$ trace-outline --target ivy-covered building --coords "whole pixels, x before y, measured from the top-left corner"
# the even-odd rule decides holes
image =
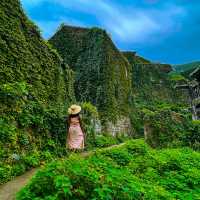
[[[58,54],[41,36],[40,31],[36,25],[31,21],[28,18],[25,14],[22,8],[19,0],[14,0],[10,1],[2,0],[0,3],[0,71],[0,84],[12,83],[16,82],[24,81],[31,86],[31,96],[42,102],[46,106],[51,105],[68,103],[74,98],[73,87],[73,73],[67,65],[63,64],[61,57]]]
[[[109,36],[106,31],[98,28],[84,28],[65,25],[61,25],[60,29],[57,31],[49,41],[57,50],[66,64],[70,66],[75,72],[75,93],[78,101],[88,101],[97,106],[101,119],[117,120],[122,115],[127,115],[132,93],[131,84],[131,66],[128,61],[116,47]]]
[[[194,71],[190,73],[190,76],[193,80],[193,84],[194,82],[192,89],[191,87],[191,91],[192,105],[194,106],[193,117],[195,119],[200,119],[200,67],[199,67],[194,70]]]
[[[136,52],[135,52],[125,51],[127,52],[123,52],[123,54],[127,59],[131,65],[131,70],[133,94],[135,98],[136,99],[140,102],[153,103],[156,101],[177,102],[178,95],[177,91],[173,89],[172,82],[169,78],[168,73],[172,71],[172,69],[171,65],[167,64],[154,63],[142,57],[137,55]]]
[[[187,76],[188,77],[184,83],[182,84],[178,84],[176,87],[183,90],[186,90],[188,94],[188,100],[191,108],[192,116],[193,120],[197,120],[200,119],[200,69],[198,66],[197,68],[190,72]]]

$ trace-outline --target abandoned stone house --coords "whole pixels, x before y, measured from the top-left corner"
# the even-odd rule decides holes
[[[177,85],[176,87],[180,89],[184,89],[188,91],[190,104],[191,106],[193,120],[199,120],[200,118],[200,67],[197,68],[189,74],[190,80],[186,81],[188,82],[182,85]]]
[[[191,74],[190,72],[190,77],[192,78],[194,82],[194,86],[193,86],[191,95],[192,97],[192,104],[194,107],[193,119],[198,120],[196,119],[200,119],[200,67],[196,68]]]

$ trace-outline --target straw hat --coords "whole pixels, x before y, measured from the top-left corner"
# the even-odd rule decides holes
[[[71,105],[70,109],[69,107],[68,110],[68,114],[73,115],[80,113],[81,109],[82,108],[78,105]]]

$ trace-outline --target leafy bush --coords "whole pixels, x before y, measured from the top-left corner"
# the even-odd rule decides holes
[[[82,110],[82,118],[84,129],[86,136],[86,147],[87,149],[93,147],[95,145],[96,135],[95,128],[95,124],[99,119],[97,108],[95,106],[88,102],[84,102],[81,104]]]
[[[1,184],[9,180],[13,177],[21,174],[33,167],[39,166],[42,161],[49,160],[49,161],[56,157],[61,157],[66,154],[65,146],[66,136],[66,122],[62,110],[56,108],[46,107],[39,101],[31,97],[31,93],[29,90],[29,85],[24,82],[16,82],[14,83],[1,84],[0,89],[0,99],[1,103],[0,112],[1,115],[0,122],[0,184]]]
[[[131,199],[153,199],[157,200],[164,199],[199,199],[200,171],[200,154],[187,148],[173,149],[154,150],[145,144],[143,140],[132,140],[122,145],[115,147],[97,151],[93,153],[86,158],[79,155],[71,155],[68,159],[51,163],[44,169],[39,171],[29,184],[21,191],[17,194],[17,200],[30,199],[97,199]]]
[[[182,200],[189,199],[200,199],[200,153],[195,152],[187,148],[172,149],[154,150],[145,144],[143,140],[133,140],[116,147],[95,151],[87,157],[83,157],[79,155],[71,155],[68,159],[51,163],[44,169],[40,170],[27,186],[17,194],[17,200],[38,199],[74,199],[113,200],[111,199],[121,200],[144,199],[153,200],[167,199],[165,200],[178,199]]]
[[[9,143],[11,144],[16,143],[17,139],[17,129],[15,125],[8,121],[2,118],[0,120],[0,141],[4,143]]]
[[[104,135],[98,135],[96,136],[95,145],[97,147],[107,147],[113,145],[120,143],[119,142],[116,137],[112,136],[108,134]]]
[[[200,151],[200,133],[199,135],[200,131],[200,120],[195,120],[197,121],[193,121],[190,123],[189,130],[187,133],[187,135],[186,133],[182,139],[184,144],[184,145],[189,146],[194,149]]]
[[[200,142],[199,134],[199,124],[193,124],[192,121],[190,114],[182,112],[181,113],[177,107],[177,112],[175,112],[173,107],[169,106],[165,106],[163,107],[159,107],[156,109],[143,109],[145,128],[145,134],[146,140],[151,146],[156,147],[190,146],[191,147],[196,149],[200,148],[198,146]]]

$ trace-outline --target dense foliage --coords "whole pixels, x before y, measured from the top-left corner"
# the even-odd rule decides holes
[[[145,136],[146,140],[151,146],[156,147],[168,147],[189,146],[197,150],[200,150],[200,138],[198,133],[200,133],[200,125],[192,122],[191,115],[184,107],[172,105],[158,105],[156,109],[155,108],[147,109],[145,108],[142,110],[144,122]]]
[[[62,25],[58,31],[49,41],[58,51],[61,56],[53,49],[49,43],[43,40],[37,27],[26,16],[21,8],[19,0],[6,1],[2,0],[0,4],[0,156],[0,185],[31,168],[39,166],[58,158],[63,157],[60,161],[53,162],[39,172],[29,185],[19,193],[18,199],[44,200],[67,199],[125,199],[199,199],[200,187],[200,154],[190,149],[200,150],[200,121],[192,121],[185,94],[173,88],[178,81],[185,81],[184,77],[177,73],[167,73],[171,71],[171,65],[156,64],[131,52],[121,53],[115,46],[106,31],[96,28],[89,29]],[[82,119],[86,140],[86,151],[96,148],[107,147],[124,142],[130,138],[119,133],[114,137],[108,132],[97,132],[97,128],[107,124],[105,122],[115,122],[123,115],[131,119],[134,136],[143,137],[145,132],[145,140],[150,146],[160,148],[178,147],[181,149],[171,149],[153,150],[141,140],[131,141],[117,147],[95,151],[85,159],[79,155],[73,155],[67,159],[68,153],[66,149],[67,119],[67,108],[72,102],[76,104],[76,99],[82,105]]]
[[[175,89],[174,88],[175,83],[173,82],[168,74],[172,69],[170,65],[162,64],[149,63],[146,61],[142,61],[145,59],[138,61],[137,57],[134,53],[130,52],[125,52],[123,53],[130,63],[132,67],[132,85],[134,96],[136,101],[140,101],[141,103],[145,102],[149,104],[151,104],[155,102],[156,101],[163,101],[175,103],[180,102],[184,102],[186,101],[184,96],[183,96],[181,92]]]
[[[39,165],[46,160],[51,160],[55,157],[66,155],[65,145],[66,139],[66,124],[65,113],[61,113],[59,109],[47,108],[40,102],[35,99],[33,99],[29,92],[30,85],[29,85],[24,82],[17,82],[13,83],[0,85],[0,95],[1,99],[0,116],[1,114],[0,123],[0,183],[6,182],[14,176],[18,175],[31,168]]]
[[[1,116],[0,121],[0,184],[6,182],[14,177],[23,173],[33,167],[37,167],[58,157],[62,157],[68,155],[66,148],[67,120],[66,111],[60,112],[65,109],[61,107],[57,108],[47,107],[35,99],[33,99],[29,92],[31,86],[24,82],[17,82],[13,83],[0,85],[0,91],[1,103],[0,112]],[[98,116],[97,109],[89,103],[82,103],[83,115],[83,123],[87,134],[86,147],[90,148],[108,146],[119,143],[123,138],[117,139],[113,137],[104,136],[100,137],[96,137],[94,127],[94,121]]]
[[[76,96],[79,101],[88,101],[97,106],[101,118],[113,121],[121,114],[126,115],[129,101],[131,96],[131,86],[130,65],[128,62],[115,46],[110,38],[105,31],[97,28],[85,29],[87,28],[72,27],[63,25],[54,36],[50,39],[50,43],[56,48],[66,63],[76,72],[75,85],[75,92]]]
[[[133,99],[131,108],[132,110],[129,115],[137,137],[143,137],[145,132],[149,132],[147,141],[154,147],[163,147],[173,141],[179,141],[179,135],[184,136],[189,133],[191,133],[188,127],[194,127],[191,123],[191,117],[188,116],[190,112],[188,102],[188,93],[175,88],[176,84],[184,82],[185,78],[181,75],[173,72],[170,65],[163,64],[159,64],[151,63],[142,58],[138,59],[138,57],[135,53],[131,52],[123,52],[123,53],[130,63],[132,67],[132,84],[134,99]],[[182,118],[187,118],[188,119],[177,122],[173,115],[181,115]],[[187,130],[184,129],[187,127]],[[185,123],[184,125],[181,123]]]
[[[26,16],[21,8],[19,0],[8,1],[2,0],[0,3],[0,70],[0,84],[18,81],[25,81],[32,85],[32,95],[37,98],[45,104],[69,102],[69,99],[73,99],[73,92],[70,88],[73,87],[73,80],[72,73],[68,66],[63,64],[60,57],[56,51],[50,47],[50,46],[47,42],[43,40],[37,27]]]
[[[144,199],[152,199],[157,200],[164,199],[168,200],[175,199],[192,199],[196,200],[200,198],[200,154],[191,150],[186,148],[176,149],[153,150],[145,144],[143,140],[132,140],[123,145],[109,149],[96,151],[86,158],[79,155],[73,155],[68,159],[49,164],[47,168],[40,170],[32,180],[17,196],[17,200],[34,199],[40,200],[67,199],[90,199],[97,200],[104,199],[108,200],[117,199],[121,200]]]
[[[41,38],[39,29],[27,18],[22,9],[19,0],[8,1],[2,0],[0,3],[0,183],[6,182],[14,176],[21,174],[26,170],[41,164],[45,160],[50,160],[54,157],[65,155],[66,122],[65,117],[67,108],[70,103],[75,100],[73,84],[73,73],[67,65],[63,64],[62,60],[56,51],[45,41]]]

